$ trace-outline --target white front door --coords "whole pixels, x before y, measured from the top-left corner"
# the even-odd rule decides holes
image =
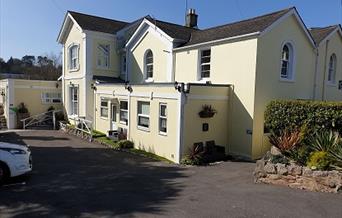
[[[118,130],[117,123],[117,105],[112,103],[111,106],[111,130]]]

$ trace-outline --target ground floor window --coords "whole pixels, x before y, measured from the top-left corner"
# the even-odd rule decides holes
[[[70,87],[70,96],[71,94],[70,100],[71,98],[70,105],[71,115],[78,115],[78,106],[79,92],[78,87]]]
[[[127,125],[128,121],[128,102],[126,101],[120,101],[120,122],[121,122]]]
[[[100,114],[100,116],[104,118],[108,118],[108,100],[104,99],[101,99]]]
[[[111,117],[113,118],[111,118],[113,122],[116,122],[117,120],[116,116],[117,112],[117,106],[114,104],[112,104],[112,112],[111,110],[112,116]]]
[[[161,133],[165,133],[163,134],[167,133],[167,105],[165,103],[161,103],[160,105],[159,112],[159,132]]]
[[[62,97],[61,93],[42,93],[42,103],[47,104],[53,103],[57,103],[58,104],[62,102]]]
[[[147,102],[138,101],[138,127],[147,128],[148,130],[150,123],[149,125],[150,115],[150,104],[151,103]]]

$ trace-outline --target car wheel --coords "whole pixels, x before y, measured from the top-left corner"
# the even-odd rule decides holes
[[[8,170],[7,166],[1,163],[0,164],[0,185],[4,183],[7,178],[8,180]]]

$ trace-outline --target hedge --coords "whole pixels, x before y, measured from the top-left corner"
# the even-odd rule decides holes
[[[323,129],[332,129],[342,133],[342,102],[329,102],[315,101],[293,100],[277,100],[269,103],[266,109],[265,114],[265,129],[271,130],[275,132],[279,132],[285,130],[290,130],[298,129],[306,125],[307,130],[312,131]]]

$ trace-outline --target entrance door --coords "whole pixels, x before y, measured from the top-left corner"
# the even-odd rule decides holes
[[[117,123],[117,106],[116,104],[112,104],[111,107],[111,130],[118,130]]]

